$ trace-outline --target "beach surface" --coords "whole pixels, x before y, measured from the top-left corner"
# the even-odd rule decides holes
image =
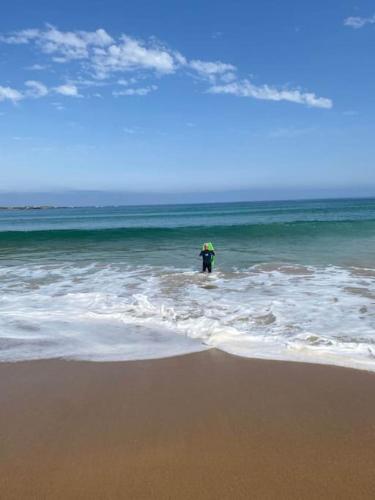
[[[342,368],[295,363],[246,359],[233,356],[214,350],[159,360],[105,363],[52,360],[0,364],[0,497],[6,499],[132,499],[304,498],[354,499],[375,497],[375,373]]]

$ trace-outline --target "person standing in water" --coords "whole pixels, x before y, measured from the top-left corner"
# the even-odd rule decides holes
[[[202,258],[203,264],[202,270],[203,274],[207,269],[208,273],[212,273],[212,260],[215,255],[214,251],[209,249],[208,244],[204,244],[203,250],[199,253]]]

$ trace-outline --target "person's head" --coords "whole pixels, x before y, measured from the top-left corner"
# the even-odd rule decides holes
[[[204,245],[204,250],[208,250],[208,245],[206,242]]]

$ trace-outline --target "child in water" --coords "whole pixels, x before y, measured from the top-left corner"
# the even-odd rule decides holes
[[[208,273],[212,273],[212,260],[215,255],[214,251],[209,249],[208,244],[204,244],[203,250],[199,253],[202,258],[203,262],[203,266],[202,270],[203,274],[207,269]]]

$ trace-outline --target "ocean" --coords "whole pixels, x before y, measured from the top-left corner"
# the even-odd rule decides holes
[[[375,199],[352,199],[348,200],[329,200],[90,208],[57,208],[38,210],[0,210],[0,361],[12,361],[55,358],[107,361],[159,358],[215,348],[240,356],[338,365],[375,371]],[[212,240],[217,254],[214,272],[210,275],[200,273],[201,263],[199,255],[202,244]]]

